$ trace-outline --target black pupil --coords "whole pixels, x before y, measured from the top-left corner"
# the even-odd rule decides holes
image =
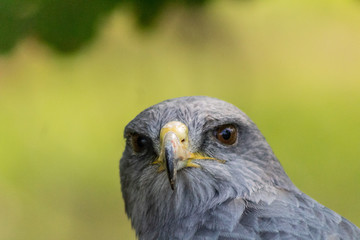
[[[145,147],[145,146],[147,142],[146,138],[145,138],[141,136],[139,136],[136,141],[137,145],[140,149]]]
[[[232,132],[229,128],[225,128],[221,133],[222,138],[225,140],[229,140],[231,136]]]

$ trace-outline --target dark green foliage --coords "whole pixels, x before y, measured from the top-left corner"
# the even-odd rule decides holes
[[[3,0],[0,4],[0,52],[5,52],[9,50],[14,47],[17,42],[21,37],[25,35],[26,32],[29,32],[29,26],[27,21],[29,12],[31,8],[30,4],[20,0]]]
[[[98,27],[99,19],[104,16],[108,15],[111,11],[117,7],[127,6],[133,11],[138,23],[142,27],[149,27],[161,13],[171,2],[168,0],[1,0],[0,5],[0,53],[4,53],[10,51],[20,39],[29,35],[34,36],[41,40],[60,52],[73,52],[81,47],[92,39],[96,33]],[[174,3],[185,6],[202,5],[209,0],[179,0]]]
[[[42,2],[35,19],[33,27],[38,37],[53,47],[64,52],[70,52],[76,50],[84,43],[90,40],[94,35],[96,31],[96,25],[100,17],[107,13],[117,5],[121,1],[115,0],[94,0],[90,1],[86,0],[47,0]]]

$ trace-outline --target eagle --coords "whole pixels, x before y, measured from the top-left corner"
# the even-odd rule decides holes
[[[126,147],[120,162],[120,174],[122,194],[125,202],[125,210],[139,239],[205,239],[209,240],[216,239],[318,239],[322,240],[351,239],[360,239],[360,229],[343,217],[322,205],[302,192],[292,183],[264,137],[250,118],[235,106],[219,99],[203,96],[191,96],[167,100],[150,107],[138,114],[125,128]]]

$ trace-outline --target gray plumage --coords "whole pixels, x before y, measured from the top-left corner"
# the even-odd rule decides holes
[[[296,188],[288,177],[263,136],[253,122],[241,111],[233,105],[217,99],[199,96],[178,98],[165,101],[146,109],[137,116],[125,127],[125,136],[128,140],[120,165],[121,186],[126,212],[139,239],[360,239],[360,230],[349,221],[309,197]],[[198,152],[213,158],[224,160],[225,163],[209,160],[193,160],[202,167],[186,167],[178,171],[175,190],[171,189],[166,171],[159,171],[159,166],[151,163],[158,158],[161,152],[160,131],[167,122],[178,121],[184,123],[188,128],[189,148],[190,152]],[[214,137],[214,131],[220,126],[231,123],[237,127],[238,138],[234,145],[224,145]],[[145,137],[150,144],[140,153],[135,153],[130,139],[135,133]]]

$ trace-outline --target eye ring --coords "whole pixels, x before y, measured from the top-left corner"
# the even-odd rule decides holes
[[[133,133],[131,136],[131,144],[134,151],[134,152],[139,153],[144,152],[146,150],[148,145],[150,144],[150,140],[146,137],[142,135],[137,133]]]
[[[215,137],[222,143],[226,145],[233,145],[237,140],[237,133],[238,133],[237,129],[234,125],[230,124],[226,124],[219,127],[215,130]]]

